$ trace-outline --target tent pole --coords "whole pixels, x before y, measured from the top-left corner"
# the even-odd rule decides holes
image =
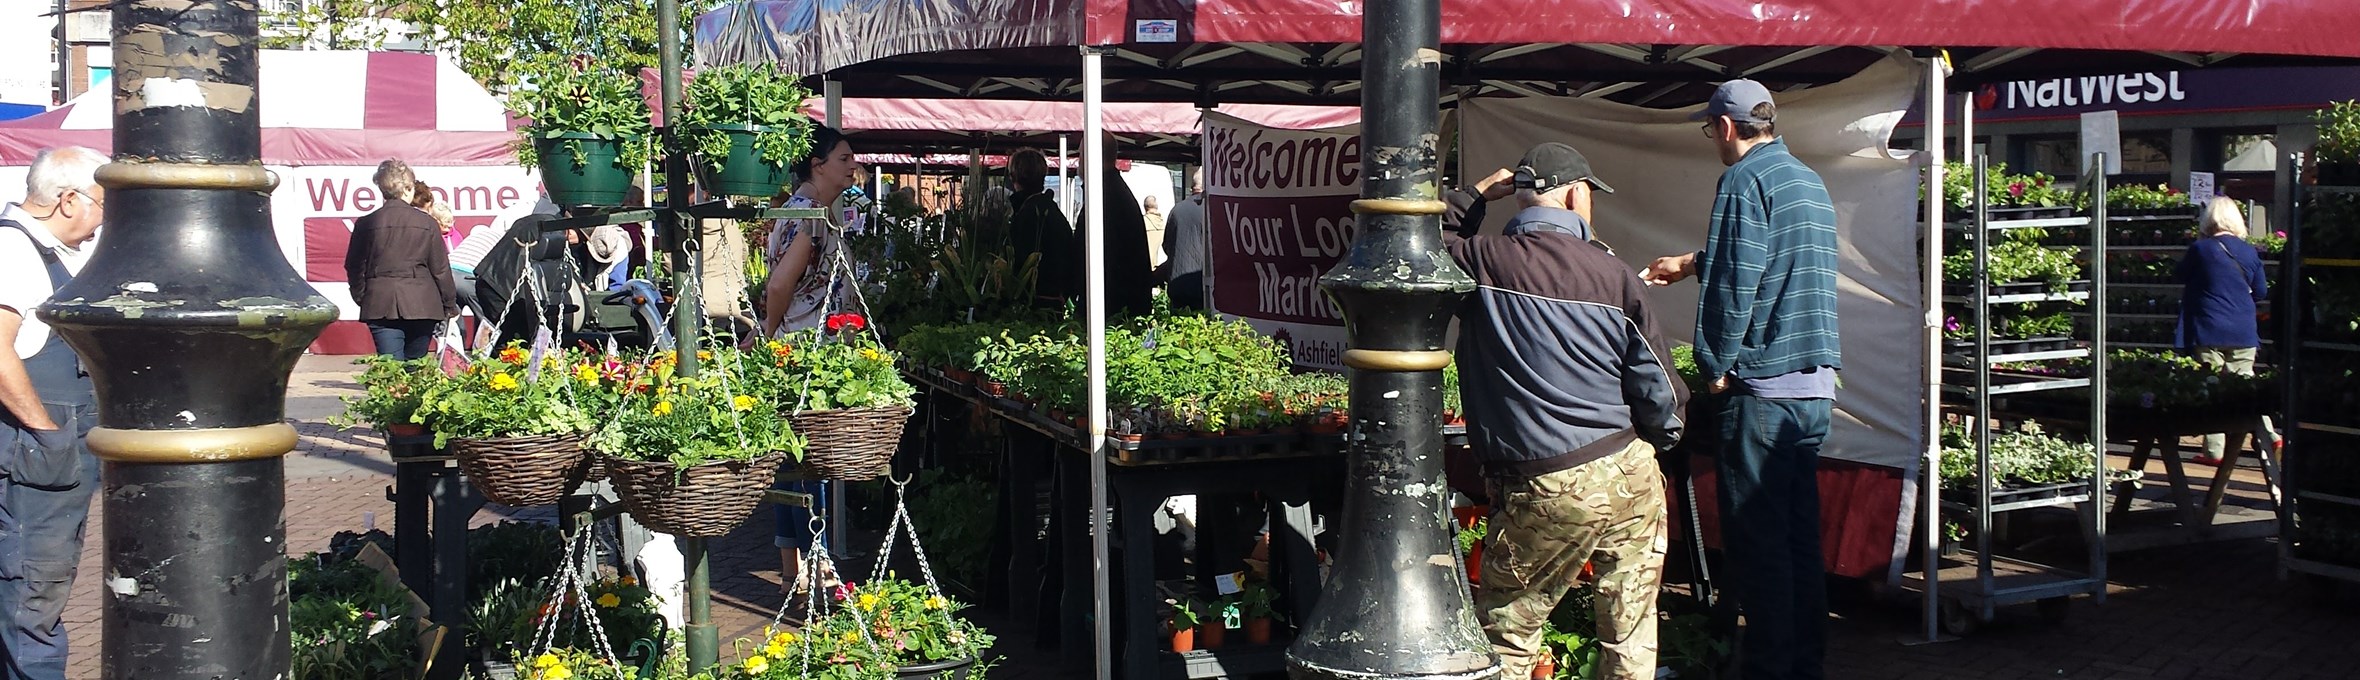
[[[1441,0],[1370,0],[1363,10],[1362,108],[1363,152],[1360,156],[1360,198],[1350,204],[1359,228],[1346,258],[1320,278],[1320,286],[1345,317],[1349,345],[1341,360],[1349,371],[1351,412],[1342,513],[1330,530],[1338,535],[1332,568],[1300,637],[1286,650],[1289,673],[1297,680],[1495,678],[1501,663],[1476,623],[1464,569],[1453,546],[1442,466],[1442,373],[1452,360],[1444,342],[1452,314],[1477,285],[1442,249],[1440,192]]]
[[[1070,160],[1068,138],[1064,135],[1058,135],[1058,158],[1056,171],[1058,176],[1059,200],[1060,211],[1067,216],[1069,220],[1073,217],[1073,194],[1071,185],[1068,181],[1068,161]],[[1090,115],[1085,110],[1085,116]],[[1085,119],[1085,126],[1089,125]]]
[[[1942,335],[1946,318],[1942,298],[1943,211],[1947,201],[1941,200],[1949,129],[1946,124],[1948,57],[1939,54],[1928,59],[1925,99],[1926,123],[1923,147],[1928,156],[1927,182],[1921,260],[1921,292],[1926,312],[1923,321],[1924,442],[1918,513],[1926,530],[1920,545],[1924,584],[1922,605],[1923,643],[1942,642],[1939,626],[1941,565],[1939,551],[1943,526],[1940,513]]]
[[[1112,680],[1112,666],[1109,559],[1109,533],[1107,473],[1104,447],[1108,422],[1105,333],[1107,311],[1104,248],[1104,185],[1097,181],[1087,181],[1087,213],[1084,221],[1085,247],[1087,362],[1087,398],[1090,415],[1086,440],[1090,478],[1094,641],[1097,679]],[[1107,163],[1103,124],[1102,48],[1090,47],[1083,51],[1084,111],[1084,177],[1102,177]]]
[[[828,506],[823,510],[831,521],[826,522],[827,538],[827,549],[837,558],[848,557],[849,535],[849,521],[845,521],[846,513],[846,494],[841,493],[842,485],[831,484],[835,493],[828,493]],[[826,126],[842,131],[843,96],[842,82],[830,77],[823,77],[822,85],[824,122]],[[841,195],[828,198],[827,207],[834,209],[841,200]],[[827,150],[816,150],[815,153],[825,153]]]
[[[673,309],[677,376],[694,377],[699,371],[697,349],[702,341],[702,306],[689,243],[696,234],[682,222],[692,199],[686,161],[670,123],[679,120],[682,75],[680,31],[663,30],[659,32],[659,68],[662,110],[667,127],[660,131],[658,156],[663,164],[666,189],[665,210],[657,210],[657,228],[670,252],[676,301]],[[709,546],[704,538],[678,537],[687,572],[684,584],[687,620],[683,633],[689,673],[697,673],[714,666],[718,659],[718,630],[712,618]],[[657,26],[678,27],[678,0],[657,0]]]

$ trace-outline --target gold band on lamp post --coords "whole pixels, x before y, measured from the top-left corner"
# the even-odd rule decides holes
[[[110,189],[187,189],[273,191],[278,183],[277,175],[259,165],[228,165],[169,163],[129,163],[117,161],[101,166],[95,173],[96,181]]]
[[[107,461],[130,463],[216,463],[279,457],[292,450],[298,442],[297,430],[284,422],[250,427],[182,430],[140,430],[99,427],[88,433],[87,443],[94,456]]]
[[[1358,199],[1350,202],[1350,211],[1356,214],[1408,215],[1441,215],[1447,213],[1448,205],[1442,201],[1387,198],[1385,199]]]
[[[1441,370],[1448,366],[1452,359],[1451,353],[1444,351],[1378,350],[1372,349],[1347,349],[1343,357],[1343,363],[1349,367],[1362,370],[1399,372],[1411,372]]]

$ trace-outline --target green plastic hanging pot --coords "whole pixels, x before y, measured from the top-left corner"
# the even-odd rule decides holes
[[[755,146],[755,138],[766,128],[756,125],[716,125],[704,129],[724,132],[730,139],[728,155],[720,159],[706,159],[719,164],[718,170],[708,166],[702,168],[707,174],[706,183],[713,193],[721,195],[766,198],[778,193],[788,184],[790,177],[785,163],[770,163],[761,158]]]
[[[552,200],[561,206],[619,206],[627,199],[635,169],[624,167],[620,159],[624,139],[584,133],[562,133],[554,137],[536,138],[534,142],[544,182]],[[569,141],[577,144],[580,152],[578,156],[564,144]]]

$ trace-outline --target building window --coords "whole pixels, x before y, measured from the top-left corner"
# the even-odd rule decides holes
[[[2038,172],[2061,178],[2075,178],[2079,176],[2081,167],[2090,161],[2081,154],[2078,136],[2028,139],[2024,141],[2019,155],[2025,162],[2020,172]],[[2143,132],[2123,135],[2121,142],[2121,168],[2123,176],[2168,176],[2172,169],[2170,136],[2169,132]]]
[[[2274,134],[2260,133],[2256,134],[2228,134],[2221,137],[2219,150],[2221,162],[2220,172],[2275,172],[2278,153]]]

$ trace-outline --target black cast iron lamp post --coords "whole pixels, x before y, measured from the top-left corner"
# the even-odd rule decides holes
[[[84,361],[97,393],[99,421],[87,444],[103,464],[104,568],[81,578],[101,581],[105,602],[101,635],[103,677],[113,680],[272,679],[289,670],[282,458],[298,437],[283,420],[287,377],[302,352],[338,311],[296,274],[278,245],[268,207],[276,180],[260,165],[256,5],[250,0],[126,0],[113,6],[114,162],[97,171],[110,203],[97,248],[79,276],[39,310]]]
[[[1364,13],[1362,198],[1351,205],[1361,223],[1352,250],[1320,283],[1344,314],[1350,345],[1343,362],[1352,369],[1348,477],[1333,568],[1311,619],[1286,655],[1295,678],[1490,678],[1500,666],[1472,615],[1463,569],[1453,549],[1441,462],[1441,372],[1451,360],[1443,345],[1451,312],[1476,286],[1441,249],[1437,133],[1439,113],[1439,0],[1370,0]]]

